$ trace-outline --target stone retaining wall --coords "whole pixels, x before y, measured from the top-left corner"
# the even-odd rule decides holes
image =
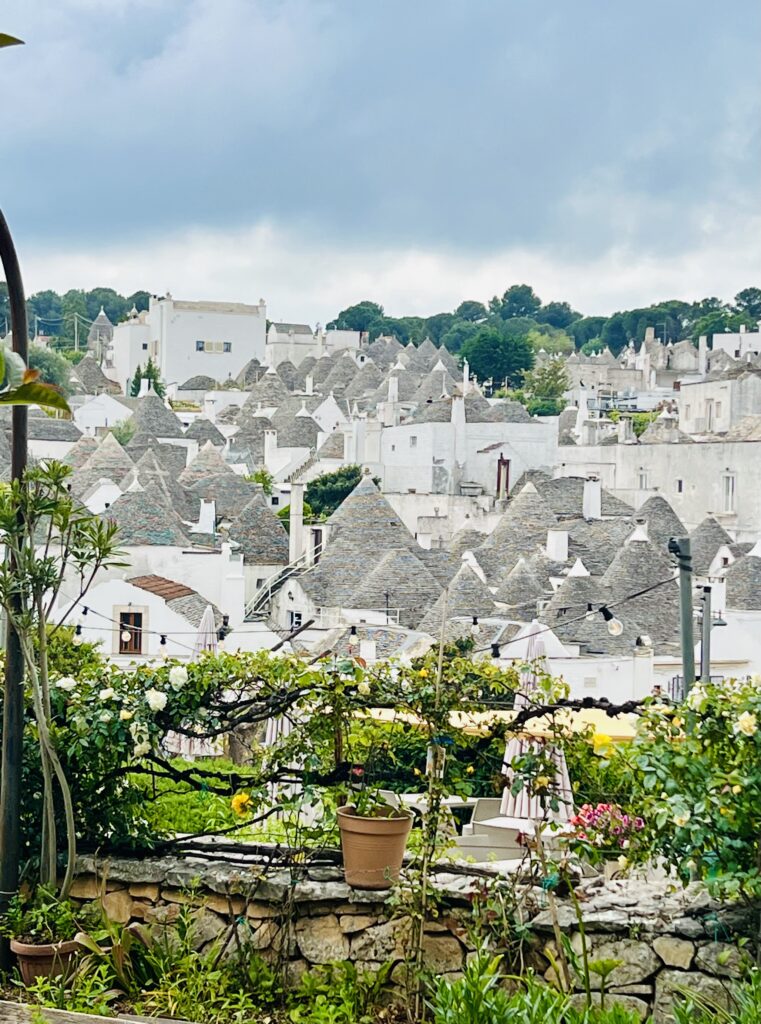
[[[375,968],[392,961],[392,981],[403,982],[410,927],[409,919],[394,915],[384,901],[386,895],[348,888],[338,866],[301,868],[296,878],[288,869],[270,868],[238,858],[236,863],[195,856],[154,859],[80,859],[72,896],[83,901],[96,900],[104,891],[103,903],[108,916],[119,923],[142,922],[155,926],[172,926],[183,904],[192,903],[199,949],[237,927],[239,936],[267,957],[281,957],[291,984],[313,965],[349,959],[360,967]],[[636,1010],[642,1018],[667,1023],[675,994],[686,989],[726,1005],[731,986],[742,970],[741,954],[732,940],[745,923],[738,911],[715,905],[701,887],[680,888],[671,883],[628,880],[606,882],[598,878],[584,882],[578,893],[590,959],[614,958],[622,961],[608,979],[609,998]],[[470,896],[484,885],[484,876],[450,872],[437,874],[435,882],[440,913],[425,926],[424,953],[426,965],[437,974],[456,978],[474,951],[467,927],[472,915]],[[532,889],[526,964],[552,981],[551,954],[555,952],[552,919],[543,890]],[[558,899],[557,913],[560,926],[578,952],[582,951],[575,907]],[[599,979],[592,978],[593,987],[599,989]]]

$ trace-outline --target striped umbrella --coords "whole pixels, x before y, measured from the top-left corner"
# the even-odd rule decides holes
[[[517,819],[533,827],[539,821],[567,822],[573,813],[572,791],[563,749],[539,739],[531,739],[513,735],[508,740],[503,761],[502,771],[507,776],[508,784],[503,791],[500,815],[513,819]],[[511,767],[514,760],[532,752],[537,754],[543,751],[549,754],[555,769],[550,791],[558,795],[559,807],[557,811],[543,805],[539,796],[529,792],[525,786],[514,795],[510,788],[514,775]],[[519,711],[529,706],[537,689],[537,676],[545,671],[545,652],[540,623],[534,622],[527,640],[525,664],[522,670],[520,687],[515,696],[515,710]]]

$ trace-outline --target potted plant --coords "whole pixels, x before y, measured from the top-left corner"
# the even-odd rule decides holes
[[[82,911],[67,899],[61,899],[49,886],[38,886],[33,894],[19,894],[10,901],[0,923],[0,933],[10,938],[10,948],[17,958],[22,979],[27,986],[32,984],[37,977],[50,977],[66,973],[79,945],[74,939],[89,911]]]
[[[363,789],[358,793],[353,794],[354,802],[338,808],[337,816],[341,839],[345,880],[351,887],[374,890],[390,889],[399,878],[407,840],[412,824],[412,816],[408,811],[391,806],[377,791]]]

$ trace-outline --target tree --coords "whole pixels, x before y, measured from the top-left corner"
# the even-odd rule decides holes
[[[166,391],[165,387],[161,380],[160,374],[158,368],[150,356],[143,371],[138,364],[135,370],[130,388],[130,393],[131,397],[139,397],[141,385],[141,380],[145,379],[151,382],[153,389],[158,396],[163,398]]]
[[[505,291],[499,304],[498,314],[504,319],[509,319],[513,317],[534,317],[541,307],[541,300],[529,285],[513,285]]]
[[[491,379],[496,387],[506,382],[509,386],[517,386],[521,381],[524,371],[530,369],[533,364],[533,352],[531,344],[526,336],[512,337],[506,336],[492,326],[481,326],[475,334],[462,345],[462,357],[467,360],[473,373],[482,381]]]
[[[39,378],[41,382],[52,385],[60,390],[63,395],[71,395],[71,363],[56,352],[38,345],[31,345],[29,349],[29,357],[28,362],[30,368],[39,372]]]
[[[38,326],[40,334],[58,337],[63,329],[63,307],[61,298],[55,291],[45,290],[34,294],[28,298],[27,303],[28,326],[30,337],[34,336],[36,326]]]
[[[739,331],[741,326],[751,329],[754,325],[753,318],[747,313],[734,313],[727,310],[719,310],[705,314],[699,318],[692,324],[693,340],[704,335],[710,337],[714,335],[727,332],[734,333]]]
[[[309,505],[314,515],[326,517],[333,513],[361,480],[364,474],[360,465],[349,465],[332,472],[322,474],[308,484],[305,493],[305,504]]]
[[[549,359],[542,364],[524,373],[523,382],[523,390],[531,398],[560,399],[568,389],[570,385],[564,359]]]
[[[574,351],[574,343],[570,336],[562,330],[553,328],[545,323],[536,328],[529,330],[527,336],[535,352],[541,349],[550,354],[569,354]]]
[[[384,317],[384,310],[382,306],[369,300],[364,300],[341,311],[335,320],[328,324],[328,328],[361,331],[368,331],[371,323]]]
[[[150,293],[144,290],[140,290],[127,297],[128,310],[134,306],[139,312],[144,311],[149,309]]]
[[[464,300],[457,308],[454,312],[454,318],[458,320],[463,320],[473,322],[477,322],[486,319],[488,312],[484,304],[475,300]]]
[[[440,337],[440,344],[453,353],[459,353],[465,343],[476,335],[479,329],[479,325],[466,321],[455,321],[447,331]]]
[[[753,287],[749,287],[738,292],[734,299],[735,309],[738,312],[747,314],[757,321],[761,319],[761,288]]]
[[[64,321],[58,336],[72,341],[75,337],[75,323],[78,319],[77,331],[80,346],[86,345],[88,313],[85,294],[83,290],[71,289],[62,296],[62,314]]]
[[[607,318],[600,316],[583,317],[567,326],[567,333],[573,338],[576,348],[580,349],[588,342],[599,339],[604,325]]]
[[[573,310],[568,302],[550,302],[543,306],[534,314],[534,318],[540,323],[548,324],[554,327],[563,329],[567,327],[576,320],[580,319],[581,314]]]
[[[426,328],[426,332],[434,342],[440,343],[443,336],[452,326],[455,322],[455,318],[453,314],[449,313],[439,313],[427,318],[425,322]]]
[[[262,487],[263,493],[268,497],[272,495],[274,480],[272,473],[265,467],[260,467],[251,474],[243,476],[247,481],[258,484]]]
[[[615,356],[627,346],[629,339],[625,328],[624,319],[624,314],[620,313],[616,313],[606,321],[602,329],[601,335],[601,339],[603,346],[607,346]]]
[[[128,300],[111,288],[98,287],[86,293],[85,298],[89,319],[94,321],[102,308],[113,325],[126,318],[130,306]]]

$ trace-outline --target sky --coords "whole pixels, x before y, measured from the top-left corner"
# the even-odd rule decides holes
[[[1,29],[25,40],[25,45],[0,52],[0,93],[4,98],[0,197],[18,247],[27,291],[110,286],[125,294],[141,288],[182,298],[266,301],[270,318],[323,324],[351,303],[372,298],[391,315],[427,315],[452,309],[465,298],[485,301],[514,283],[531,283],[544,300],[566,300],[586,314],[603,314],[668,298],[730,297],[761,279],[761,8],[757,0],[641,0],[631,3],[592,0],[37,0],[4,0]]]

